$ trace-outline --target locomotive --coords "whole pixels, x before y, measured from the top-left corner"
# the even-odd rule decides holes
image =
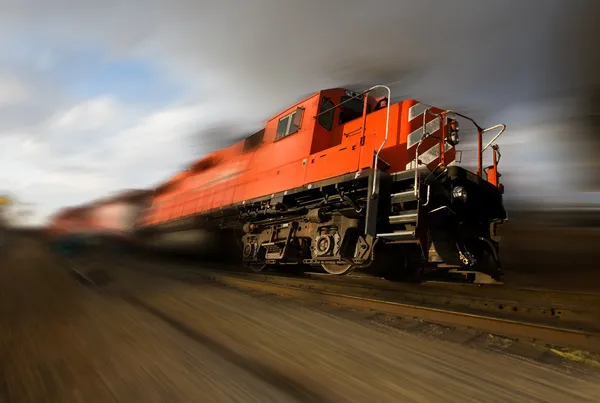
[[[507,219],[498,169],[500,154],[496,140],[505,129],[505,124],[484,129],[468,116],[408,99],[393,103],[389,87],[379,85],[362,92],[338,88],[319,91],[269,119],[263,129],[229,147],[206,156],[158,187],[153,194],[151,206],[136,225],[136,233],[154,245],[182,242],[199,249],[201,244],[223,256],[231,254],[230,246],[220,247],[217,241],[229,234],[236,238],[243,262],[257,272],[269,267],[280,268],[317,266],[333,276],[371,267],[383,270],[390,276],[400,276],[429,268],[482,272],[501,277],[497,227]],[[478,169],[472,172],[456,164],[460,120],[470,122],[477,131]],[[492,165],[483,167],[483,158],[485,150],[492,150]],[[484,147],[483,136],[487,133],[496,134]],[[375,97],[383,89],[386,96]]]

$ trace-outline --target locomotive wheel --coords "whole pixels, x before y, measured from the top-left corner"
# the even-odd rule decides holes
[[[261,272],[267,268],[267,264],[252,264],[247,266],[254,272]]]
[[[353,265],[351,264],[340,264],[326,263],[322,263],[321,265],[324,270],[330,274],[335,275],[341,275],[346,274],[352,269]]]

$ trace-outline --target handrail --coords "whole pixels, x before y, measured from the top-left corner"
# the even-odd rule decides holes
[[[447,115],[451,113],[471,121],[477,129],[478,135],[478,168],[477,173],[479,177],[482,177],[483,171],[482,166],[483,152],[489,148],[493,143],[506,129],[506,124],[500,124],[483,129],[471,118],[465,115],[449,110],[436,114],[433,113],[427,108],[424,114],[423,134],[417,146],[415,161],[415,195],[418,195],[418,191],[417,186],[418,182],[417,178],[418,172],[417,173],[418,163],[418,153],[421,142],[426,138],[427,134],[425,122],[427,113],[431,114],[437,117],[441,117],[443,115]],[[482,135],[487,132],[494,130],[500,128],[502,129],[483,147],[482,142]]]
[[[482,134],[489,131],[496,129],[501,127],[502,128],[498,134],[492,138],[488,144],[484,147],[483,147],[482,151],[483,153],[506,129],[506,125],[504,124],[499,124],[485,129],[481,131]]]
[[[390,113],[391,95],[391,91],[389,87],[385,85],[376,85],[372,87],[366,92],[370,92],[375,89],[379,88],[383,88],[387,90],[388,95],[388,99],[386,107],[387,108],[386,115],[386,122],[385,137],[383,141],[379,147],[375,155],[374,164],[374,173],[372,195],[375,195],[377,186],[377,171],[378,173],[377,165],[380,153],[384,146],[387,142],[389,137],[389,127]],[[366,117],[366,109],[364,113]]]
[[[435,116],[435,119],[441,119],[445,115],[453,112],[451,110],[447,110],[443,112],[436,114],[429,109],[432,107],[428,107],[423,114],[423,133],[417,145],[415,152],[415,163],[414,186],[414,192],[415,196],[419,197],[419,190],[418,186],[419,184],[418,177],[419,155],[419,151],[421,144],[426,137],[432,133],[427,133],[427,125],[426,118],[428,114]]]
[[[506,129],[506,124],[497,124],[499,125],[492,126],[488,128],[483,129],[478,126],[478,171],[477,173],[479,177],[483,177],[483,152],[503,133]],[[487,132],[497,129],[498,128],[502,128],[497,135],[493,137],[491,141],[484,147],[482,145],[482,135]]]

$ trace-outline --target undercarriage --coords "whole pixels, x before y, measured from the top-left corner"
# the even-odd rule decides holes
[[[501,196],[494,186],[458,167],[441,167],[432,172],[428,170],[410,171],[389,175],[383,173],[363,172],[351,179],[314,186],[306,190],[273,198],[253,205],[248,204],[240,212],[240,219],[244,221],[242,243],[243,261],[257,272],[271,266],[294,266],[300,268],[319,267],[328,273],[340,276],[362,268],[389,278],[413,278],[429,270],[454,270],[472,273],[485,273],[499,280],[501,273],[496,228],[506,217]],[[462,201],[452,196],[453,190],[460,187],[467,195]]]

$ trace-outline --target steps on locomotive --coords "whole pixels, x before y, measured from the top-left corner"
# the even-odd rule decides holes
[[[418,212],[415,208],[415,210],[410,210],[402,211],[400,214],[391,216],[390,215],[389,220],[390,224],[400,224],[417,223]]]
[[[390,241],[399,242],[418,242],[415,236],[415,230],[398,230],[400,231],[395,231],[387,233],[378,233],[376,237]]]
[[[389,242],[398,243],[414,243],[418,242],[415,235],[415,228],[418,221],[419,210],[419,203],[414,186],[414,171],[409,175],[405,174],[394,181],[392,191],[389,197],[389,215],[387,221],[389,225],[385,225],[385,230],[377,234],[377,237]]]
[[[391,194],[391,200],[392,204],[408,202],[417,200],[417,198],[413,189],[412,189],[400,192]]]

